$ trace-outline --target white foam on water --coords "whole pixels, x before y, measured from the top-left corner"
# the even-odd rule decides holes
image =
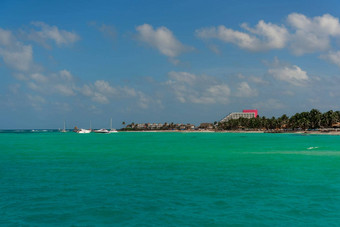
[[[309,147],[306,149],[310,150],[320,148],[318,147]]]
[[[340,151],[313,151],[309,150],[311,151],[278,151],[260,152],[247,152],[250,154],[267,155],[279,154],[290,155],[303,155],[320,156],[340,156]]]

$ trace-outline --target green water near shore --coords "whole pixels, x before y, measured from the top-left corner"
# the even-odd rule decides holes
[[[92,134],[55,133],[0,133],[0,225],[19,226],[102,226],[109,225],[132,226],[140,225],[149,226],[191,226],[260,225],[310,225],[314,226],[337,225],[340,221],[340,136],[284,134],[190,133],[142,133]]]

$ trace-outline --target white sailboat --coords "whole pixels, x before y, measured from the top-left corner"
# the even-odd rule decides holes
[[[64,128],[60,131],[64,133],[68,131],[66,131],[66,126],[65,121],[64,119]]]
[[[107,132],[110,133],[117,133],[118,131],[117,130],[112,128],[112,117],[110,120],[110,131]]]

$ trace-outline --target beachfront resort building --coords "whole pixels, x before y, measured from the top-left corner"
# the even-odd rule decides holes
[[[219,122],[221,123],[226,122],[232,119],[246,118],[250,119],[251,118],[256,118],[258,116],[258,112],[255,108],[254,110],[244,110],[241,112],[235,112],[231,113],[225,117]]]

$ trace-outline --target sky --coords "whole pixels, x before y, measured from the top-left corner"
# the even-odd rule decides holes
[[[93,128],[108,128],[112,117],[114,128],[121,128],[123,123],[195,123],[220,121],[227,114],[245,109],[258,109],[260,116],[277,117],[283,114],[290,115],[315,108],[323,112],[330,110],[340,110],[340,1],[271,1],[234,0],[222,1],[158,1],[154,0],[138,1],[80,1],[1,0],[0,8],[0,129],[62,128],[65,120],[68,128],[89,128],[91,123]]]

